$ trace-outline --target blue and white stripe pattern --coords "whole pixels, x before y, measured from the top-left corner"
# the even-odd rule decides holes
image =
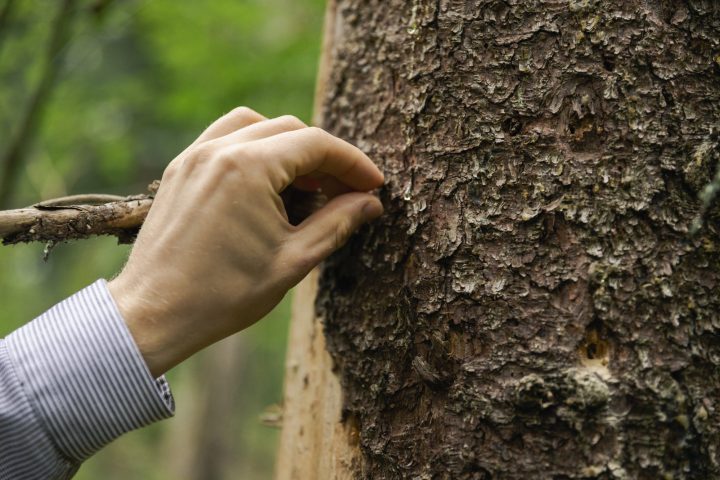
[[[174,412],[174,401],[165,378],[153,379],[108,290],[105,280],[98,281],[56,305],[42,315],[0,341],[0,480],[68,479],[72,477],[82,461],[123,433],[172,416]]]

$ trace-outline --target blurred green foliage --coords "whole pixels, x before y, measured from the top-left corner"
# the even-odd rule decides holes
[[[212,2],[180,2],[168,0],[77,1],[70,42],[64,47],[59,78],[22,168],[13,202],[16,207],[67,194],[95,192],[126,194],[143,192],[150,181],[160,177],[164,166],[218,116],[238,105],[247,105],[268,116],[292,113],[309,122],[320,43],[323,0],[216,0]],[[230,457],[218,478],[262,479],[271,477],[278,431],[261,425],[258,418],[264,407],[280,401],[289,305],[285,302],[265,320],[240,335],[240,365],[232,365],[235,382],[228,386],[234,403],[221,436],[227,439]],[[110,278],[119,270],[130,249],[107,237],[57,246],[46,263],[42,261],[42,244],[0,248],[0,337],[5,335],[58,301],[100,277]],[[178,403],[178,418],[129,434],[88,461],[80,470],[77,479],[181,478],[183,474],[169,474],[168,464],[184,453],[175,438],[194,417],[184,411],[186,399],[191,404],[213,372],[203,370],[208,364],[202,353],[168,375]],[[0,40],[0,154],[4,151],[40,75],[40,66],[53,17],[60,3],[47,0],[19,1]]]

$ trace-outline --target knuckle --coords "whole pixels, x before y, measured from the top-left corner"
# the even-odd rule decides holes
[[[169,181],[176,176],[179,168],[178,164],[172,161],[167,166],[163,172],[162,177],[162,182],[166,182]]]
[[[193,147],[190,153],[185,160],[183,164],[193,167],[211,161],[217,154],[217,147],[211,140],[206,142],[203,142]]]
[[[326,131],[319,127],[315,126],[311,126],[306,129],[307,130],[307,134],[313,138],[315,140],[324,140],[329,135]]]
[[[260,114],[253,110],[245,106],[236,107],[227,114],[231,118],[237,120],[238,122],[247,121],[252,121],[257,119],[262,118]]]
[[[276,119],[281,125],[289,130],[305,128],[306,124],[300,120],[300,119],[293,115],[284,115]]]
[[[217,169],[219,173],[224,174],[228,174],[238,170],[239,162],[238,163],[239,153],[236,149],[232,152],[225,150],[219,152],[214,160],[213,164]]]
[[[244,145],[240,144],[227,148],[223,148],[216,154],[212,164],[213,171],[221,177],[225,177],[231,179],[235,182],[241,182],[244,191],[257,193],[262,191],[267,186],[267,173],[264,167],[261,163],[256,161],[254,156],[248,152],[249,149]]]
[[[312,127],[308,127],[308,134],[311,135],[319,137],[323,137],[328,134],[327,133],[326,131],[319,127],[317,127],[313,125]]]

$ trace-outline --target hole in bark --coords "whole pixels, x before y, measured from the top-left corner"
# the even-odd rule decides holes
[[[668,92],[666,88],[663,87],[661,91],[664,99],[667,106],[671,108],[675,106],[675,102],[672,95]]]
[[[579,349],[579,354],[581,363],[586,366],[608,366],[611,353],[611,345],[606,332],[602,324],[595,322],[588,327],[588,328]]]
[[[467,191],[470,201],[474,203],[479,205],[483,204],[486,200],[486,189],[483,185],[480,180],[476,180],[468,183]]]
[[[603,57],[603,66],[606,71],[613,72],[615,68],[616,62],[615,64],[615,59],[612,57]]]
[[[584,114],[581,119],[577,113],[573,111],[568,115],[566,128],[574,151],[578,151],[595,150],[603,144],[603,130],[601,126],[596,125],[596,119],[595,115],[588,113]]]
[[[518,119],[514,118],[507,118],[502,122],[501,127],[504,132],[508,133],[510,136],[514,136],[521,132],[522,127],[522,123]]]
[[[471,477],[475,480],[488,480],[493,478],[489,471],[480,465],[476,463],[472,463],[465,466],[463,471],[466,473],[470,473],[475,474]]]

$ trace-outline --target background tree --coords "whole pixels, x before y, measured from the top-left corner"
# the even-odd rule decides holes
[[[278,472],[279,478],[500,478],[697,479],[720,478],[720,256],[716,209],[707,210],[707,223],[695,237],[688,232],[701,207],[698,195],[717,169],[720,110],[720,4],[712,1],[560,0],[516,1],[340,0],[329,6],[328,76],[321,83],[321,126],[361,147],[384,168],[388,185],[380,192],[388,213],[324,265],[315,312],[298,296],[296,331],[304,340],[291,344],[286,391],[286,420]],[[332,362],[319,350],[326,340]],[[343,390],[329,371],[334,363]],[[312,278],[302,287],[313,291]]]

